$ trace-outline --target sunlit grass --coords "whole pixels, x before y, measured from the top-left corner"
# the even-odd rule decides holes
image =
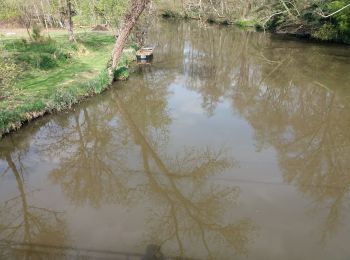
[[[60,110],[66,108],[79,101],[82,97],[102,92],[110,83],[109,77],[107,71],[107,67],[115,40],[114,36],[108,33],[92,32],[77,34],[77,43],[70,43],[65,35],[57,33],[56,37],[46,38],[41,42],[34,43],[28,42],[19,38],[2,38],[1,42],[4,50],[8,56],[23,68],[13,86],[9,87],[7,97],[0,100],[0,134],[16,128],[20,126],[22,121],[29,120],[40,113],[56,110]],[[125,54],[122,59],[121,65],[125,66],[128,61],[133,59],[135,55]]]

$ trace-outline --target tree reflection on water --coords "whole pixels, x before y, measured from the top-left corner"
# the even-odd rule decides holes
[[[100,97],[78,107],[68,115],[56,116],[43,126],[39,135],[42,140],[34,146],[41,155],[58,161],[49,174],[50,183],[58,186],[66,198],[75,206],[99,209],[106,205],[124,209],[141,208],[147,220],[141,250],[162,251],[164,255],[173,255],[177,257],[207,256],[214,259],[223,258],[228,255],[248,255],[251,244],[259,230],[252,219],[242,217],[235,207],[239,203],[240,187],[218,182],[216,178],[225,172],[232,171],[238,164],[229,154],[231,147],[218,149],[208,146],[171,148],[171,126],[175,122],[169,110],[170,85],[179,81],[186,88],[199,94],[201,99],[201,105],[208,117],[215,116],[220,104],[226,102],[233,112],[243,117],[253,128],[258,152],[267,147],[275,148],[284,183],[295,186],[297,190],[313,202],[315,214],[326,213],[321,228],[321,240],[325,242],[341,228],[344,209],[348,206],[348,199],[350,184],[349,163],[350,147],[350,112],[348,91],[341,85],[350,79],[342,66],[343,62],[336,54],[341,51],[317,45],[306,45],[290,41],[280,41],[265,35],[244,31],[229,33],[227,28],[200,28],[190,23],[179,23],[173,22],[162,34],[157,31],[162,25],[157,25],[152,39],[157,43],[157,54],[161,59],[150,67],[138,69],[128,83],[119,83],[119,90],[108,92],[108,97]],[[4,175],[13,175],[17,186],[17,195],[1,203],[0,211],[0,240],[7,245],[4,254],[14,254],[8,241],[17,241],[30,244],[55,242],[55,246],[70,244],[63,213],[34,205],[30,197],[36,192],[28,189],[25,179],[26,166],[21,158],[25,157],[32,137],[16,139],[9,150],[2,149],[0,155],[1,162],[5,162]],[[326,70],[325,57],[336,60],[329,69],[333,73],[316,73]]]
[[[113,92],[108,100],[90,110],[84,107],[75,111],[68,122],[58,122],[55,131],[50,131],[50,139],[55,140],[44,149],[46,153],[62,151],[68,142],[71,148],[65,150],[58,167],[50,173],[50,179],[60,186],[69,199],[76,205],[82,206],[86,204],[97,207],[107,204],[117,204],[131,208],[141,204],[149,205],[144,215],[148,216],[144,246],[155,244],[166,249],[167,254],[182,257],[191,256],[192,251],[203,252],[211,258],[215,258],[230,251],[236,254],[248,254],[248,242],[253,238],[256,228],[252,221],[246,218],[227,221],[228,210],[232,211],[239,197],[239,188],[215,183],[209,179],[235,166],[235,162],[226,155],[225,149],[214,151],[208,147],[204,149],[186,148],[180,154],[173,156],[165,155],[168,141],[168,126],[172,121],[167,110],[168,83],[173,79],[171,75],[156,84],[148,84],[141,74],[140,87],[121,91],[123,95]],[[128,155],[136,153],[141,155],[132,157],[131,161]]]
[[[29,259],[35,257],[39,257],[34,250],[34,245],[41,245],[44,247],[52,245],[64,245],[67,241],[67,231],[63,213],[49,208],[40,207],[30,202],[30,197],[38,191],[26,189],[25,175],[28,174],[28,170],[23,162],[21,158],[25,155],[26,147],[21,151],[11,152],[4,148],[0,153],[0,158],[6,162],[8,167],[5,171],[3,177],[12,174],[17,185],[17,194],[13,197],[0,202],[0,259]]]
[[[349,92],[344,84],[350,80],[349,75],[343,70],[348,67],[344,62],[341,48],[328,48],[322,45],[306,44],[294,41],[283,41],[260,34],[242,31],[228,34],[224,27],[220,30],[210,30],[193,34],[193,37],[189,36],[191,48],[187,53],[185,67],[190,76],[187,80],[186,87],[201,94],[206,105],[206,100],[211,100],[210,106],[203,105],[208,114],[213,114],[217,105],[224,100],[231,102],[233,110],[238,112],[248,121],[255,131],[258,150],[272,145],[278,153],[279,163],[285,183],[296,185],[299,191],[309,196],[317,208],[329,208],[322,230],[321,238],[323,242],[341,227],[341,213],[348,203],[350,184],[350,134],[348,130],[350,126]]]

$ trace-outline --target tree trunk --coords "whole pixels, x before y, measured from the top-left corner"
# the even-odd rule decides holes
[[[67,7],[65,19],[66,26],[69,36],[69,41],[74,42],[76,41],[74,34],[73,28],[72,13],[72,9],[71,0],[67,0]]]
[[[30,40],[32,40],[33,39],[31,34],[30,31],[31,21],[29,16],[28,18],[28,14],[27,10],[21,8],[20,11],[21,12],[20,17],[22,24],[24,24],[26,28],[26,31],[28,35]]]
[[[247,1],[245,6],[244,7],[242,16],[243,20],[246,20],[251,11],[252,6],[251,1]]]
[[[49,36],[48,23],[47,24],[46,13],[44,7],[43,1],[41,0],[42,16],[43,14],[44,23],[46,30],[48,36]]]
[[[137,20],[140,16],[146,7],[151,1],[152,0],[131,0],[130,6],[129,9],[126,14],[124,20],[120,33],[116,41],[112,54],[112,70],[116,69],[117,66],[120,58],[126,41],[137,21]]]

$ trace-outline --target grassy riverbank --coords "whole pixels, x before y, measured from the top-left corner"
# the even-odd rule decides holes
[[[10,82],[0,82],[0,136],[5,133],[18,128],[25,122],[49,112],[62,110],[70,107],[84,98],[101,92],[110,85],[111,80],[108,74],[107,67],[115,40],[114,36],[108,33],[96,32],[77,33],[77,43],[69,43],[66,35],[57,33],[50,38],[41,38],[34,42],[18,38],[2,38],[0,42],[2,65],[8,67]],[[127,77],[126,65],[135,58],[133,49],[129,49],[124,52],[121,63],[121,72],[117,77],[123,78]]]

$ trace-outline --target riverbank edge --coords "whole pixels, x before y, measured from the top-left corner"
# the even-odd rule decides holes
[[[15,120],[10,120],[4,128],[0,128],[0,140],[6,135],[16,131],[32,121],[40,118],[46,115],[57,113],[63,111],[67,111],[89,98],[100,94],[110,88],[114,82],[127,80],[129,77],[129,68],[122,63],[112,74],[110,67],[111,61],[108,61],[104,69],[100,70],[96,77],[92,78],[83,84],[86,85],[85,91],[81,93],[77,93],[75,90],[78,86],[70,86],[61,91],[57,89],[57,93],[62,99],[58,103],[56,99],[54,107],[52,104],[54,100],[50,100],[43,109],[34,110],[19,114],[20,119]],[[127,63],[136,62],[136,57],[135,50],[132,48],[128,48],[123,51],[121,59],[122,60]],[[36,104],[29,104],[34,108]],[[11,113],[16,114],[16,111],[11,111]]]
[[[270,33],[275,35],[295,37],[293,38],[297,39],[301,39],[308,40],[314,42],[335,44],[350,45],[350,43],[344,41],[334,40],[324,40],[319,38],[315,38],[311,33],[305,31],[301,32],[293,30],[295,26],[290,27],[290,31],[283,30],[273,29],[264,28],[259,22],[252,20],[231,20],[226,17],[217,17],[209,16],[204,19],[204,22],[208,24],[214,24],[226,26],[236,26],[242,29],[253,29],[256,31],[261,32],[266,31]],[[202,20],[198,15],[194,15],[190,13],[182,13],[182,12],[165,9],[159,12],[159,16],[165,19],[195,20]]]

